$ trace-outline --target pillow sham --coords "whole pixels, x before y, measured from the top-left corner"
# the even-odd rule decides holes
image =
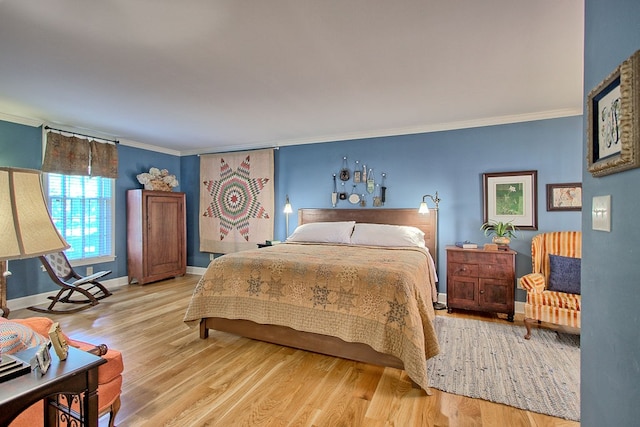
[[[351,243],[357,245],[366,245],[391,247],[406,246],[414,246],[425,247],[424,238],[425,233],[416,227],[396,225],[380,224],[356,223],[354,231],[351,237]]]
[[[2,354],[13,354],[17,352],[43,344],[48,341],[44,337],[31,329],[27,326],[11,321],[4,320],[0,322],[0,349]]]
[[[356,221],[342,221],[340,222],[320,222],[304,224],[297,227],[291,235],[285,240],[288,242],[306,242],[329,243],[339,243],[346,244],[350,243],[351,236]]]
[[[581,259],[550,254],[549,255],[550,269],[549,286],[549,290],[553,291],[576,294],[581,294]]]

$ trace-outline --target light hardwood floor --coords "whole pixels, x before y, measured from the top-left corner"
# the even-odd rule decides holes
[[[207,340],[200,340],[197,328],[189,328],[182,320],[198,275],[187,276],[142,286],[132,285],[115,289],[114,294],[93,308],[74,314],[48,316],[60,323],[64,331],[74,338],[94,343],[103,343],[122,352],[125,364],[121,409],[116,419],[118,427],[139,426],[452,426],[580,426],[578,423],[520,410],[507,406],[432,390],[432,397],[412,387],[403,371],[364,364],[274,345],[213,331]],[[25,318],[39,315],[31,310],[14,310],[9,318]],[[462,315],[452,315],[506,322],[491,315]],[[514,326],[523,328],[521,318],[516,317]],[[444,311],[438,311],[437,315],[449,315]],[[107,425],[103,417],[100,425]]]

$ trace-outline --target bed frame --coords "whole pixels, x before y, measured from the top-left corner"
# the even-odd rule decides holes
[[[246,320],[215,318],[203,318],[200,323],[200,338],[204,339],[208,338],[209,328],[267,342],[314,352],[382,366],[404,369],[403,362],[397,357],[378,352],[366,344],[346,342],[340,338],[294,330],[294,329],[277,325],[265,325]],[[410,225],[421,229],[425,234],[425,242],[437,266],[437,229],[438,211],[433,209],[427,214],[419,214],[417,209],[299,209],[298,214],[298,225],[315,222],[355,220],[356,222],[401,225]]]

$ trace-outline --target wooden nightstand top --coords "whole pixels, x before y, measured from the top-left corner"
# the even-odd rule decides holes
[[[471,249],[466,249],[462,248],[452,245],[448,246],[446,246],[446,250],[449,251],[471,252],[489,253],[492,254],[498,253],[511,254],[517,254],[517,252],[511,249],[507,250],[502,250],[492,251],[484,250],[483,248]]]

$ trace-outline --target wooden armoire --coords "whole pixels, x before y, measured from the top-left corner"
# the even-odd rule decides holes
[[[144,284],[172,277],[180,276],[186,274],[186,209],[184,193],[136,189],[127,191],[127,250],[128,280],[130,284],[134,282]]]

